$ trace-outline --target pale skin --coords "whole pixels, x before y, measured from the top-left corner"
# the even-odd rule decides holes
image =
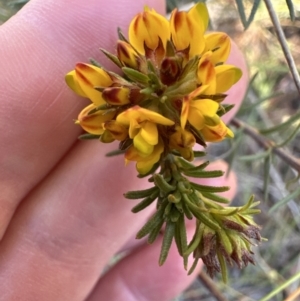
[[[96,141],[81,142],[76,139],[82,130],[72,123],[79,111],[88,103],[75,95],[65,84],[64,76],[79,61],[86,62],[89,57],[98,58],[107,67],[111,67],[99,53],[99,47],[113,51],[116,41],[116,27],[120,26],[126,32],[131,18],[143,9],[144,0],[132,1],[128,6],[128,1],[112,0],[108,1],[94,0],[32,0],[17,15],[0,27],[0,85],[1,89],[0,102],[0,192],[0,273],[1,293],[0,300],[79,301],[112,300],[116,301],[169,300],[177,295],[192,282],[196,274],[188,277],[182,266],[182,262],[173,247],[165,265],[159,268],[157,263],[161,239],[151,246],[135,243],[134,236],[150,214],[150,210],[134,215],[129,211],[135,202],[122,198],[122,193],[128,190],[141,189],[150,184],[135,178],[134,163],[125,168],[122,156],[106,160],[103,155],[116,146],[104,145]],[[101,273],[111,257],[125,247],[131,250],[130,255],[121,261],[102,278]],[[247,76],[245,76],[231,92],[227,102],[240,104],[246,88]],[[245,64],[241,53],[234,46],[230,61],[245,70]],[[231,198],[235,190],[235,177],[232,173],[229,178],[219,179],[217,185],[233,185],[233,189],[226,195]],[[160,0],[153,0],[146,3],[163,14],[165,4]],[[225,169],[224,163],[219,162],[218,167]]]

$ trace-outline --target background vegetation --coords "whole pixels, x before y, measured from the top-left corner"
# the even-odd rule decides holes
[[[232,204],[241,205],[253,192],[261,203],[260,208],[262,212],[255,221],[263,227],[262,235],[269,239],[255,249],[256,266],[249,266],[241,271],[235,267],[230,269],[229,283],[225,286],[219,278],[212,281],[203,272],[191,287],[175,300],[180,301],[190,301],[194,300],[209,301],[237,300],[241,301],[262,300],[287,301],[300,300],[300,187],[299,183],[300,157],[299,131],[300,127],[300,85],[297,89],[297,72],[299,75],[300,61],[300,0],[206,0],[210,14],[212,30],[226,31],[245,53],[252,78],[242,107],[237,116],[232,122],[232,127],[235,131],[235,139],[211,146],[209,152],[212,160],[225,159],[236,172],[239,180],[239,191]],[[28,0],[0,0],[0,24],[4,22],[24,5]],[[266,9],[266,5],[271,3],[286,37],[280,43],[276,35],[278,27],[270,17],[270,7]],[[296,67],[291,68],[287,63],[280,45],[286,41]],[[176,0],[167,0],[167,11],[188,4],[192,1]],[[294,78],[289,70],[294,68]]]

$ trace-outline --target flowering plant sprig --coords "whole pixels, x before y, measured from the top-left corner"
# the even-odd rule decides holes
[[[254,240],[260,241],[259,227],[254,222],[252,216],[260,211],[254,208],[258,203],[251,198],[243,207],[224,207],[219,204],[230,202],[217,194],[230,188],[201,185],[193,182],[189,178],[211,178],[223,176],[222,170],[206,171],[209,161],[196,166],[192,162],[195,157],[204,156],[206,153],[192,150],[197,143],[205,148],[208,142],[217,142],[235,136],[220,118],[234,106],[221,104],[226,97],[225,92],[240,79],[242,73],[240,69],[232,65],[225,64],[230,51],[230,38],[224,33],[218,32],[205,34],[209,18],[206,6],[200,2],[187,12],[174,10],[169,20],[156,12],[148,8],[134,17],[129,26],[128,40],[119,29],[119,39],[116,46],[116,55],[102,49],[103,53],[123,71],[122,76],[106,70],[97,64],[78,63],[73,71],[67,74],[66,81],[70,88],[79,95],[90,99],[92,103],[81,111],[76,121],[87,133],[80,138],[95,138],[104,143],[119,141],[119,149],[124,154],[126,163],[134,161],[140,177],[149,176],[149,182],[153,183],[153,187],[142,191],[131,191],[124,194],[129,199],[143,199],[132,210],[135,214],[156,201],[156,212],[138,233],[137,238],[148,236],[148,242],[152,243],[163,229],[164,235],[159,262],[161,266],[165,261],[174,238],[179,252],[183,259],[185,268],[187,268],[189,255],[193,252],[194,262],[189,272],[193,271],[200,257],[206,266],[208,272],[211,276],[220,271],[226,281],[226,261],[230,263],[235,262],[240,268],[244,264],[253,263],[251,247]],[[186,220],[195,218],[196,228],[193,239],[188,244],[186,234]]]

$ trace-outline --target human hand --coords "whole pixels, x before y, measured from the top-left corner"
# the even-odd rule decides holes
[[[76,141],[81,130],[71,122],[84,105],[84,101],[76,97],[64,82],[64,75],[79,61],[86,61],[90,55],[105,64],[106,60],[99,54],[98,48],[113,49],[117,39],[116,27],[120,26],[125,32],[132,17],[143,8],[144,2],[140,0],[129,3],[125,1],[75,0],[71,2],[66,0],[32,0],[19,13],[0,28],[0,85],[2,89],[0,107],[1,140],[0,149],[0,235],[2,239],[0,246],[0,279],[2,287],[0,300],[78,301],[107,300],[167,300],[175,296],[193,280],[183,269],[181,260],[173,248],[165,265],[158,268],[159,241],[150,246],[135,245],[131,239],[149,215],[150,211],[144,211],[133,217],[130,209],[133,205],[131,201],[122,199],[122,192],[146,187],[146,181],[136,180],[134,166],[123,167],[124,163],[121,157],[105,160],[103,155],[111,149],[94,141],[81,143]],[[101,278],[101,274],[109,259],[126,245],[132,252]],[[239,96],[229,96],[227,102],[240,103],[245,90],[247,78],[245,77],[231,89],[237,91]],[[157,0],[146,4],[163,13],[164,2]],[[245,69],[241,54],[234,48],[235,64]],[[220,185],[234,184],[234,174],[228,179],[222,179]]]

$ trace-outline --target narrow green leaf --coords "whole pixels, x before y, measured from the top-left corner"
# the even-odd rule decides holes
[[[254,1],[249,17],[247,21],[247,25],[245,29],[246,29],[250,26],[254,19],[256,13],[258,9],[260,2],[260,0],[254,0]]]
[[[193,237],[188,246],[185,252],[184,251],[184,255],[188,256],[189,255],[200,245],[203,235],[204,227],[205,227],[203,223],[199,221],[195,232]]]
[[[193,215],[191,211],[189,209],[185,202],[182,202],[182,208],[186,217],[190,220],[194,219],[193,218]]]
[[[149,234],[147,241],[150,245],[151,244],[155,241],[158,236],[163,225],[165,221],[162,219],[160,223],[158,223],[156,227],[152,229],[152,230]]]
[[[148,84],[149,79],[148,76],[134,69],[127,67],[123,67],[121,68],[124,73],[128,78],[134,82],[138,82],[144,84]]]
[[[236,3],[238,10],[239,15],[242,23],[244,27],[245,30],[247,26],[247,21],[245,13],[245,9],[244,7],[243,0],[236,0]]]
[[[161,249],[159,260],[159,265],[162,266],[166,260],[174,237],[175,231],[175,223],[171,222],[167,222],[166,225],[164,236]]]
[[[236,2],[237,6],[241,21],[243,25],[245,30],[249,27],[252,22],[254,18],[260,3],[260,0],[254,0],[254,2],[249,16],[247,21],[247,19],[245,13],[245,9],[244,7],[243,0],[236,0]]]
[[[179,254],[183,257],[184,264],[184,268],[187,269],[188,257],[185,255],[184,255],[187,248],[187,239],[186,228],[183,215],[180,215],[179,219],[178,220],[175,225],[175,240]]]
[[[289,10],[290,17],[293,22],[295,21],[295,11],[294,7],[293,2],[292,0],[286,0],[287,5]]]
[[[241,161],[251,161],[249,162],[262,159],[267,157],[268,155],[269,157],[269,150],[266,150],[266,151],[251,155],[247,155],[239,157],[238,160]]]
[[[293,140],[298,133],[299,131],[300,125],[300,121],[299,124],[297,126],[288,138],[284,141],[279,144],[275,144],[277,145],[274,147],[278,148],[286,146],[287,144]]]
[[[118,150],[120,149],[109,152],[104,156],[108,157],[111,157],[124,154],[126,152],[123,150]]]
[[[102,48],[100,48],[101,52],[116,65],[120,68],[122,68],[123,65],[122,64],[117,56],[112,54],[104,49]]]
[[[273,212],[278,208],[282,206],[291,200],[299,196],[300,194],[300,187],[293,192],[285,197],[280,201],[278,202],[274,205],[273,205],[269,211],[269,213],[272,213]]]
[[[100,135],[89,134],[87,133],[85,134],[83,134],[79,136],[78,137],[79,140],[88,140],[99,139],[100,137]]]
[[[193,151],[195,159],[196,158],[206,156],[206,152],[202,151]]]
[[[202,192],[202,195],[209,199],[214,201],[215,202],[225,204],[229,204],[230,202],[230,200],[221,196],[219,196],[213,193],[206,192]]]
[[[236,106],[233,104],[230,105],[226,104],[222,104],[218,110],[217,113],[218,116],[221,117],[227,113]]]
[[[204,169],[208,166],[210,162],[208,161],[205,162],[197,166],[192,165],[194,166],[193,167],[182,169],[185,171],[192,171],[190,172],[196,171],[200,171]]]
[[[173,222],[177,222],[182,214],[176,207],[176,206],[173,205],[170,213],[170,220]]]
[[[220,251],[221,250],[217,250],[217,256],[220,264],[222,279],[225,284],[229,281],[228,280],[227,268],[225,260]]]
[[[122,31],[120,27],[117,28],[118,37],[121,41],[125,41],[126,43],[130,43],[129,42],[125,36],[124,36]]]
[[[233,207],[235,208],[226,207],[228,208],[218,209],[213,209],[215,208],[209,209],[209,212],[218,216],[230,216],[236,214],[239,210],[239,208]]]
[[[150,188],[149,189],[133,191],[129,191],[124,194],[125,198],[130,199],[138,199],[142,198],[147,197],[153,193],[158,192],[158,190],[156,186]]]
[[[191,275],[194,271],[197,266],[199,259],[200,258],[195,258],[195,259],[191,267],[188,272],[188,275]]]
[[[279,96],[281,96],[284,94],[281,92],[276,92],[278,93],[274,93],[263,98],[250,105],[246,106],[242,106],[240,110],[239,109],[239,113],[246,113],[255,108],[264,102],[275,98]],[[257,72],[256,74],[258,74]]]
[[[153,177],[155,185],[162,191],[166,193],[171,193],[169,192],[175,191],[176,187],[172,185],[171,185],[166,181],[162,175],[158,174],[154,174]]]
[[[162,204],[160,208],[157,211],[149,220],[138,232],[136,236],[137,239],[139,239],[147,235],[148,234],[161,223],[163,219],[163,215],[165,207],[166,207],[167,203],[166,204]]]
[[[187,161],[184,159],[180,157],[176,157],[175,160],[176,163],[179,168],[184,168],[186,169],[195,168],[195,167],[192,163]]]
[[[158,191],[156,192],[155,192],[151,195],[147,197],[135,206],[133,207],[131,211],[134,213],[135,213],[139,212],[147,207],[153,203],[156,199],[159,193],[159,191]]]
[[[192,182],[190,182],[191,186],[195,189],[202,193],[203,192],[208,192],[210,193],[223,192],[227,191],[231,188],[227,186],[212,186],[202,185]]]
[[[200,221],[202,222],[210,228],[216,231],[220,229],[220,226],[214,220],[212,216],[211,216],[207,213],[202,213],[197,206],[193,204],[190,202],[188,202],[187,205],[190,210],[195,217]]]
[[[103,67],[98,61],[92,58],[89,58],[89,62],[94,66],[101,68]]]
[[[290,117],[288,120],[280,124],[270,128],[265,129],[261,129],[258,131],[262,134],[269,134],[280,131],[285,129],[296,121],[298,121],[300,118],[300,110],[299,112]]]
[[[220,177],[224,175],[224,172],[220,170],[208,171],[200,171],[202,170],[196,171],[198,170],[194,171],[188,170],[187,171],[183,171],[183,172],[186,176],[198,178],[213,178]]]

